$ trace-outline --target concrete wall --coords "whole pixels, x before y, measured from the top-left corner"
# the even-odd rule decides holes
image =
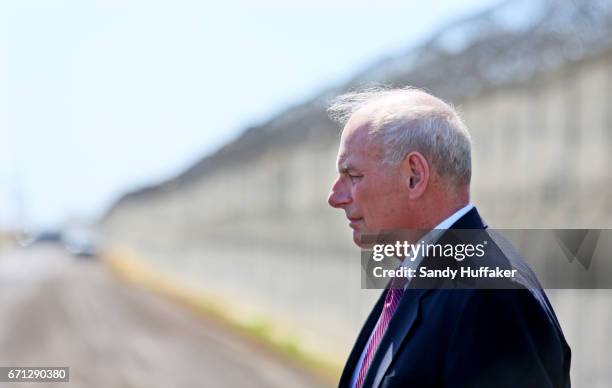
[[[359,328],[379,292],[360,289],[358,251],[351,246],[351,234],[341,212],[327,207],[326,196],[335,175],[336,131],[329,122],[328,128],[288,145],[271,149],[254,156],[244,163],[218,167],[197,179],[177,184],[163,192],[132,198],[116,207],[104,221],[104,228],[110,241],[132,245],[157,265],[203,287],[210,293],[233,301],[232,306],[248,314],[268,317],[284,324],[300,336],[305,347],[324,352],[333,358],[346,355]],[[612,227],[612,112],[612,55],[608,54],[598,58],[566,66],[528,81],[453,102],[463,113],[474,140],[472,201],[491,226],[499,228],[547,228]],[[612,295],[607,291],[549,291],[550,296],[574,353],[574,377],[579,386],[600,386],[611,381],[612,362],[603,353],[612,343],[608,328],[612,323]],[[299,124],[309,126],[306,117]]]

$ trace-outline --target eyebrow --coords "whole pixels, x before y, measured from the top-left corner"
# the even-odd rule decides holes
[[[358,169],[352,165],[350,164],[345,164],[338,166],[338,171],[341,173],[348,173],[352,171],[358,171]]]

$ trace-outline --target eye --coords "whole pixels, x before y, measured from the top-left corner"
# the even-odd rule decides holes
[[[353,181],[358,180],[362,178],[363,176],[363,175],[351,173],[352,174],[348,174],[348,175],[352,182]]]

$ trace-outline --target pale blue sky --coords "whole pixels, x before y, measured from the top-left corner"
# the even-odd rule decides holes
[[[330,86],[339,85],[369,65],[386,56],[399,54],[414,46],[449,21],[495,5],[499,0],[351,1],[266,2],[234,1],[213,2],[191,1],[34,1],[14,0],[0,3],[0,83],[4,92],[0,94],[0,226],[22,221],[30,225],[52,225],[70,217],[96,217],[124,191],[168,178],[239,134],[247,125],[256,124]]]

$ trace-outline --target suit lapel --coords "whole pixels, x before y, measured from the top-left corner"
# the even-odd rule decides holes
[[[419,301],[431,290],[427,289],[414,289],[409,287],[405,292],[389,325],[380,343],[364,381],[363,387],[377,387],[391,364],[402,344],[409,336],[411,330],[418,317],[419,311]]]
[[[428,293],[432,291],[432,287],[414,288],[418,285],[413,281],[406,290],[391,321],[380,343],[364,381],[363,387],[377,387],[387,372],[403,343],[409,338],[410,332],[416,321],[419,314],[420,300]],[[449,229],[486,229],[487,227],[475,207],[453,224]],[[361,346],[352,365],[351,374],[365,344],[370,335],[382,309],[382,304],[380,299],[370,316],[367,323],[372,323],[364,333],[365,325],[360,334]],[[384,303],[385,291],[381,298]],[[346,385],[351,382],[350,381],[350,375]],[[368,322],[373,319],[373,322]]]
[[[346,363],[339,382],[339,387],[349,387],[357,363],[378,320],[381,313],[385,298],[388,290],[386,288],[382,293],[374,307],[365,322],[350,353],[349,357]]]

